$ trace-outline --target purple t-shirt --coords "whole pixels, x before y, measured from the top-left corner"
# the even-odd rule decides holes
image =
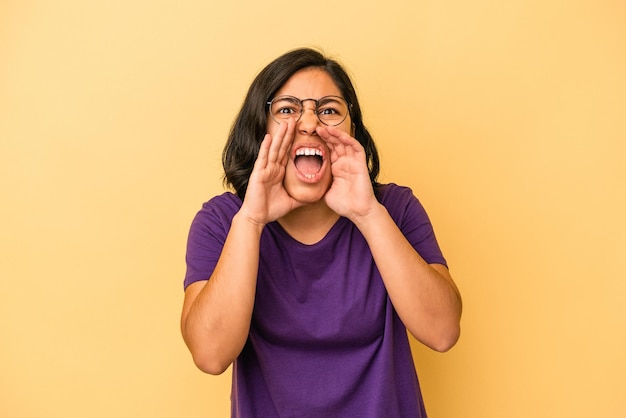
[[[426,417],[422,398],[405,327],[394,310],[365,239],[353,223],[342,216],[322,240],[312,245],[302,244],[287,234],[276,221],[266,225],[261,237],[259,269],[255,303],[248,341],[233,366],[232,417],[386,417]],[[187,271],[184,284],[209,279],[216,264],[228,233],[232,218],[241,206],[241,200],[233,193],[225,193],[204,204],[192,223],[187,250]],[[393,184],[380,186],[377,196],[411,244],[428,263],[446,264],[425,211],[410,189]]]

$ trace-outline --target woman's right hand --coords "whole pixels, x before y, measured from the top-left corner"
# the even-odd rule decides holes
[[[262,227],[268,223],[274,221],[288,213],[292,210],[304,204],[297,201],[290,196],[284,187],[283,182],[289,157],[289,151],[294,138],[295,122],[290,120],[286,123],[282,123],[275,135],[266,134],[261,144],[259,152],[249,180],[244,201],[239,213],[246,216],[246,218]]]

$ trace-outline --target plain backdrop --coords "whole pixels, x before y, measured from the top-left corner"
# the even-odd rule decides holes
[[[108,1],[62,0],[2,0],[0,10],[0,416],[8,418],[106,418],[227,417],[229,412],[230,372],[215,378],[196,370],[180,336],[178,320],[183,294],[184,256],[188,227],[200,204],[222,191],[220,155],[229,127],[253,78],[262,67],[285,51],[302,46],[318,47],[344,64],[355,80],[367,124],[381,149],[382,180],[410,186],[427,209],[464,299],[462,340],[448,354],[436,354],[413,342],[414,356],[431,418],[588,417],[624,417],[626,364],[626,3],[620,0],[515,0],[507,1],[415,0],[316,2],[161,0]]]

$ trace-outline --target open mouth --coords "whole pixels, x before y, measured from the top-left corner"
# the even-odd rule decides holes
[[[323,155],[320,149],[303,147],[296,150],[294,160],[294,164],[297,170],[306,178],[313,179],[320,171],[323,165]]]

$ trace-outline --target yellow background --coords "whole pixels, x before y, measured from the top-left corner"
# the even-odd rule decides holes
[[[228,129],[252,78],[267,62],[295,46],[318,46],[344,63],[354,77],[366,120],[381,150],[382,179],[411,186],[428,210],[464,298],[463,336],[449,354],[435,354],[414,344],[416,362],[431,418],[586,417],[623,417],[625,413],[626,330],[626,4],[621,0],[402,1],[286,2],[249,0],[224,2],[190,0],[83,1],[3,0],[0,4],[0,416],[10,418],[124,417],[227,417],[230,374],[214,377],[197,372],[178,332],[186,237],[190,221],[202,202],[222,191],[220,154]]]

